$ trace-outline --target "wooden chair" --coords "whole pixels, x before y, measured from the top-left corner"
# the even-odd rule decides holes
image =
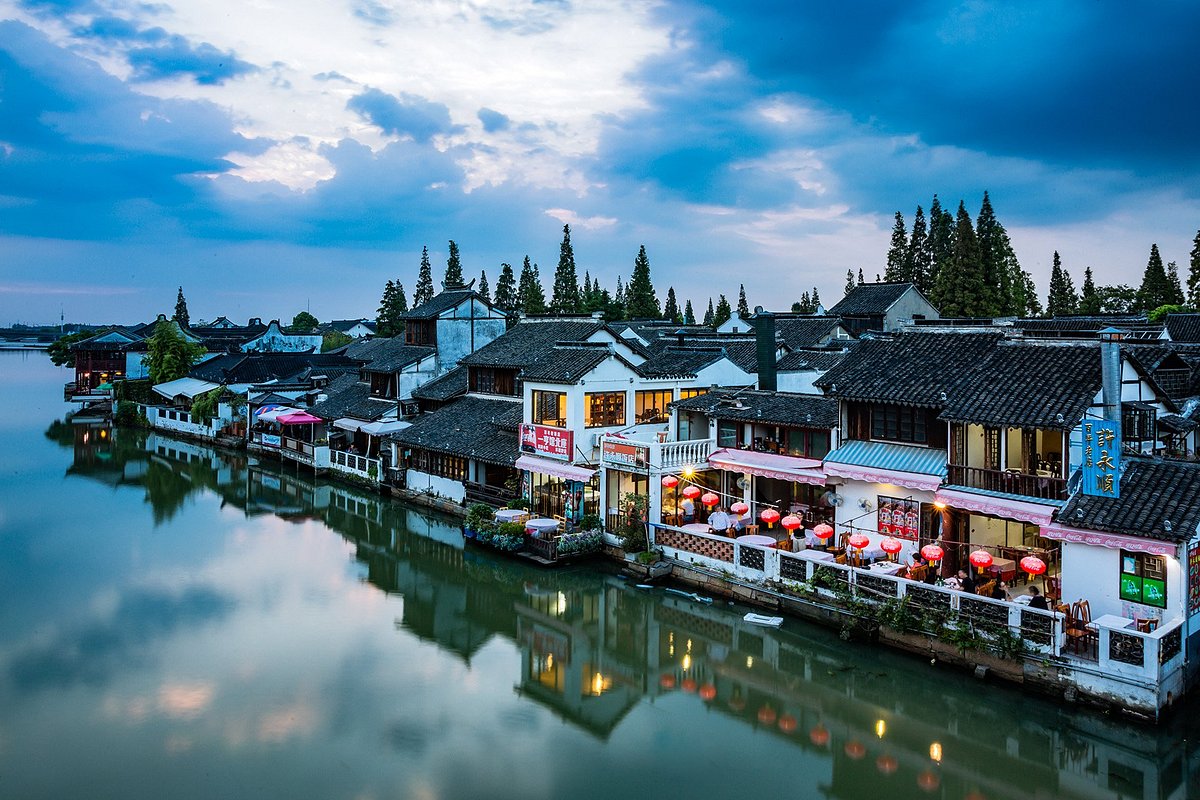
[[[1098,634],[1087,625],[1091,622],[1089,601],[1083,600],[1071,604],[1067,611],[1064,627],[1068,643],[1076,653],[1081,652],[1081,648],[1085,649],[1090,654],[1098,640]]]
[[[835,557],[835,563],[842,564],[847,564],[847,559],[846,555],[843,551],[843,553]]]
[[[997,584],[997,580],[990,580],[976,585],[976,594],[985,597],[991,597],[992,592]]]
[[[914,581],[923,582],[927,575],[929,569],[928,565],[922,565],[918,566],[909,567],[908,574],[908,578]]]
[[[1046,579],[1046,589],[1045,594],[1048,599],[1056,602],[1061,600],[1061,576],[1053,576]]]

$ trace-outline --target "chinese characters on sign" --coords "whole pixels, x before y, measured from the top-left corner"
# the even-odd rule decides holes
[[[520,431],[520,451],[559,459],[570,460],[572,455],[573,437],[572,431],[565,429],[526,423],[522,423]]]
[[[602,442],[602,461],[609,464],[632,467],[641,470],[647,469],[649,460],[649,445],[630,442],[616,442],[605,438]]]
[[[1200,612],[1200,544],[1193,544],[1188,552],[1189,590],[1189,615]]]
[[[1119,484],[1121,439],[1119,423],[1105,420],[1085,420],[1082,425],[1082,490],[1085,495],[1103,497],[1119,498]]]

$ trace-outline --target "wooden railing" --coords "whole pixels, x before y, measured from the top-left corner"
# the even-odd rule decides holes
[[[1066,499],[1066,488],[1067,482],[1066,478],[1026,474],[1015,472],[972,467],[950,464],[948,468],[947,486],[960,486],[1042,499],[1055,500]]]
[[[474,482],[464,481],[466,498],[469,503],[483,503],[499,507],[505,505],[517,496],[516,492],[501,486],[493,486]]]
[[[526,536],[524,543],[524,548],[529,552],[535,555],[550,561],[557,561],[557,541],[553,539],[543,539],[531,536]]]

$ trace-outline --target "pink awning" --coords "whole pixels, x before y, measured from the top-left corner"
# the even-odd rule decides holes
[[[1154,539],[1148,539],[1113,533],[1077,529],[1057,524],[1042,525],[1041,535],[1045,538],[1063,542],[1078,543],[1121,550],[1126,550],[1161,555],[1178,556],[1178,546],[1170,543]]]
[[[748,473],[762,477],[821,486],[825,486],[826,477],[823,471],[819,460],[752,451],[731,449],[720,449],[711,454],[708,459],[709,464],[716,468],[728,471]]]
[[[997,496],[955,489],[941,488],[935,492],[935,502],[939,502],[956,509],[1032,523],[1041,526],[1048,525],[1060,504],[1047,505]]]
[[[295,413],[279,416],[276,421],[283,425],[306,424],[310,424],[323,423],[322,419],[303,411],[299,411]]]
[[[587,482],[596,474],[595,470],[573,465],[566,462],[562,462],[529,455],[521,455],[515,463],[517,469],[543,474],[551,475],[565,480]]]

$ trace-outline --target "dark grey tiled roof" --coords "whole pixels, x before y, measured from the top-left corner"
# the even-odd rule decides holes
[[[460,364],[465,365],[522,368],[530,365],[540,358],[558,342],[581,342],[604,328],[603,321],[588,319],[580,319],[533,321],[522,321],[491,342],[461,359]]]
[[[827,311],[831,315],[862,315],[885,314],[913,284],[897,282],[895,283],[865,283],[858,286]]]
[[[728,420],[777,424],[799,427],[829,429],[836,427],[839,420],[837,400],[819,395],[751,390],[716,390],[698,396],[673,402],[671,408],[689,411],[699,411],[711,417]]]
[[[426,358],[436,355],[436,349],[431,347],[407,345],[389,347],[363,366],[364,370],[374,372],[392,373],[417,363]]]
[[[1200,394],[1200,345],[1171,342],[1152,343],[1134,343],[1123,346],[1122,350],[1141,371],[1150,377],[1157,386],[1170,400],[1178,400]]]
[[[1163,329],[1162,323],[1150,323],[1145,316],[1137,315],[1071,315],[1045,319],[1018,319],[1012,324],[1027,338],[1094,339],[1100,330],[1110,327],[1115,327],[1125,331],[1129,340],[1158,339]]]
[[[1165,321],[1165,328],[1171,340],[1177,342],[1200,343],[1200,313],[1191,313],[1187,314],[1168,314]]]
[[[1075,493],[1057,516],[1059,523],[1075,528],[1120,533],[1137,537],[1158,539],[1177,543],[1186,541],[1195,535],[1200,519],[1200,464],[1130,457],[1126,457],[1120,480],[1120,498],[1094,497]]]
[[[321,325],[320,328],[334,330],[344,333],[361,324],[367,327],[372,331],[376,331],[376,324],[374,320],[358,319],[349,319],[347,320],[332,320]]]
[[[354,362],[341,355],[308,353],[257,353],[238,353],[219,356],[199,363],[189,372],[189,376],[216,383],[227,384],[258,384],[273,380],[282,381],[293,379],[314,368],[345,368],[354,366]]]
[[[703,345],[678,345],[659,348],[644,362],[638,366],[638,372],[644,377],[652,378],[695,377],[699,371],[727,357],[725,349],[719,346]]]
[[[610,358],[616,358],[624,362],[606,343],[589,344],[575,342],[557,344],[545,351],[535,360],[521,371],[520,376],[523,380],[528,381],[573,384],[597,366]]]
[[[411,426],[387,436],[401,445],[476,459],[488,463],[512,466],[520,454],[516,428],[522,417],[522,404],[518,401],[467,396],[454,401],[439,409],[417,418]]]
[[[893,337],[881,337],[860,341],[846,357],[817,380],[815,384],[824,389],[836,389],[836,396],[842,399],[893,403],[934,408],[941,408],[958,385],[965,382],[983,357],[996,347],[1002,337],[999,333],[955,332],[951,333],[912,331]]]
[[[479,293],[468,287],[457,287],[450,289],[445,289],[426,302],[400,315],[402,319],[420,320],[436,318],[442,313],[455,307],[473,298],[491,307],[489,303]]]
[[[1195,420],[1178,414],[1166,414],[1157,417],[1157,422],[1161,428],[1171,433],[1177,434],[1186,433],[1196,428],[1199,423]]]
[[[848,348],[854,342],[844,342],[848,349],[799,349],[785,355],[777,361],[777,370],[781,372],[788,371],[818,371],[823,372],[831,369],[843,360],[849,352]]]
[[[327,420],[333,420],[344,417],[370,421],[379,419],[397,408],[397,402],[372,398],[369,386],[360,382],[353,376],[347,375],[332,381],[326,389],[327,399],[312,406],[309,410],[312,414]]]
[[[840,323],[839,318],[830,316],[777,316],[775,322],[777,337],[790,348],[810,347],[818,345],[827,337],[831,336],[834,330]]]
[[[466,368],[459,366],[439,377],[425,383],[413,390],[412,397],[419,400],[439,401],[443,402],[458,395],[465,394],[468,388],[468,372]]]

